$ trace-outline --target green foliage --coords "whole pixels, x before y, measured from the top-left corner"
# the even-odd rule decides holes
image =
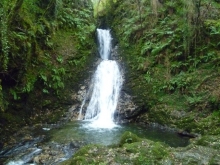
[[[204,24],[205,24],[205,28],[207,29],[207,33],[210,35],[210,39],[211,39],[210,43],[209,43],[211,47],[218,48],[220,44],[219,40],[220,38],[220,21],[219,19],[217,20],[206,20]]]
[[[109,12],[110,11],[107,11],[111,9],[113,5],[117,0],[92,0],[93,4],[94,12],[94,17],[99,17],[105,15]]]
[[[220,110],[216,111],[215,111],[211,114],[215,117],[219,117],[219,121],[220,119]]]
[[[187,102],[191,105],[195,105],[201,103],[201,102],[203,99],[203,97],[202,96],[198,96],[194,94],[191,96],[187,96],[186,98]]]
[[[166,86],[166,90],[175,91],[173,90],[178,90],[182,93],[186,93],[187,92],[187,88],[189,88],[191,84],[192,80],[192,77],[191,77],[187,74],[183,72],[181,72],[181,73],[172,78],[171,79],[167,84]],[[164,90],[164,87],[163,88]]]
[[[67,83],[71,78],[74,83],[76,83],[78,72],[83,70],[91,52],[94,44],[93,39],[93,35],[95,31],[95,21],[93,17],[92,4],[86,1],[76,1],[72,2],[67,0],[60,0],[56,1],[52,0],[47,1],[27,0],[16,0],[10,1],[4,0],[0,2],[0,26],[1,32],[0,41],[0,70],[1,86],[2,90],[0,92],[1,102],[4,97],[4,102],[9,102],[12,100],[22,100],[35,93],[37,93],[39,98],[40,95],[47,95],[62,96],[60,91],[65,89]]]
[[[126,84],[131,89],[134,96],[136,96],[135,101],[138,106],[143,107],[142,109],[147,111],[143,118],[144,122],[155,122],[192,131],[194,127],[198,127],[197,131],[202,132],[203,118],[219,108],[219,95],[220,91],[218,83],[219,81],[219,57],[220,53],[219,48],[219,18],[220,20],[219,2],[212,0],[190,1],[153,1],[143,0],[137,1],[130,0],[126,1],[117,1],[113,6],[111,14],[112,18],[111,23],[111,27],[115,35],[122,50],[121,53],[127,65],[128,72],[126,76],[129,79]],[[198,123],[194,123],[194,118],[198,118]],[[191,115],[190,112],[196,112]]]

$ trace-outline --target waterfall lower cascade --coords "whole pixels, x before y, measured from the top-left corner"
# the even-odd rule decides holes
[[[108,60],[110,59],[111,51],[111,41],[112,39],[110,34],[110,30],[97,29],[98,38],[99,44],[99,52],[100,56],[102,59],[101,63],[99,64],[95,73],[93,79],[92,83],[93,87],[91,96],[90,101],[87,108],[84,119],[86,120],[90,120],[91,122],[91,126],[97,128],[112,128],[117,125],[114,122],[114,114],[116,110],[119,97],[120,91],[122,84],[122,78],[119,67],[116,61],[112,60]]]

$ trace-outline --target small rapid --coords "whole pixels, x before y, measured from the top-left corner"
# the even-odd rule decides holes
[[[30,151],[30,153],[26,155],[25,155],[20,159],[22,160],[11,161],[5,165],[21,165],[28,164],[26,165],[30,164],[28,162],[32,159],[33,159],[34,156],[39,154],[41,151],[41,149],[37,148],[33,148],[35,149],[31,149],[34,151]]]

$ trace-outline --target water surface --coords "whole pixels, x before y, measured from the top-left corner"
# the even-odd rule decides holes
[[[111,129],[103,128],[96,128],[90,127],[90,122],[88,121],[75,121],[69,123],[65,125],[59,130],[55,130],[51,132],[52,134],[52,139],[58,142],[64,142],[73,140],[84,141],[90,144],[91,143],[95,144],[110,145],[117,144],[119,141],[122,134],[126,131],[130,131],[142,138],[146,138],[154,141],[158,141],[163,142],[172,147],[183,147],[189,144],[189,138],[179,136],[176,132],[172,131],[170,131],[156,127],[148,126],[141,126],[137,124],[129,124],[119,125]]]

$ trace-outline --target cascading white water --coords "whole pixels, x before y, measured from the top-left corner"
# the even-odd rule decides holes
[[[97,29],[98,38],[99,44],[99,53],[102,59],[105,60],[109,59],[111,48],[111,41],[112,39],[110,34],[110,30]]]
[[[119,69],[117,64],[115,61],[105,60],[99,64],[94,77],[94,83],[93,92],[86,112],[85,119],[91,119],[93,120],[93,124],[95,127],[99,127],[106,128],[115,126],[114,121],[114,113],[116,109],[121,85],[121,77]]]
[[[88,106],[86,112],[84,119],[92,121],[91,126],[97,128],[112,128],[117,125],[114,122],[114,113],[116,109],[119,96],[122,83],[122,78],[119,67],[116,61],[111,60],[107,60],[110,58],[111,46],[111,41],[112,39],[110,34],[110,30],[107,30],[97,29],[98,38],[100,47],[99,46],[99,51],[100,55],[103,60],[98,66],[94,76],[93,79],[93,88],[91,98]]]

